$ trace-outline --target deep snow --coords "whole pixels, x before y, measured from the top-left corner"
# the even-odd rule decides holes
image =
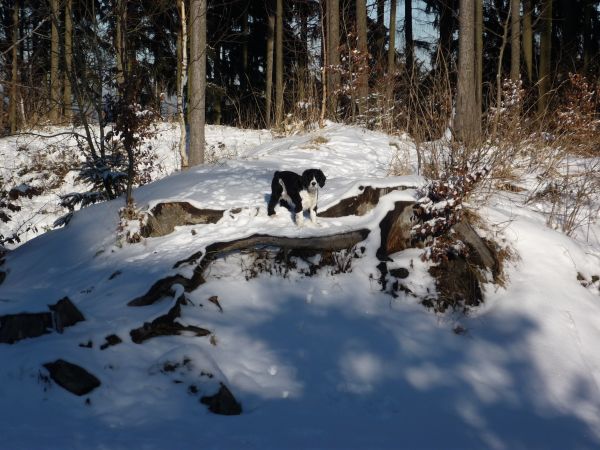
[[[131,245],[117,245],[118,213],[122,200],[92,206],[76,213],[68,227],[43,234],[9,253],[2,268],[9,273],[0,288],[0,315],[41,310],[67,295],[82,312],[87,320],[64,331],[0,346],[0,447],[9,449],[122,448],[212,448],[217,449],[362,448],[599,448],[600,442],[600,283],[583,286],[578,278],[600,275],[600,247],[576,241],[545,226],[543,214],[523,207],[517,193],[498,193],[476,208],[487,224],[480,231],[511,248],[515,256],[506,264],[507,286],[486,285],[485,304],[468,314],[435,315],[409,296],[392,297],[379,291],[374,253],[376,235],[368,237],[366,256],[353,260],[351,273],[329,275],[326,268],[312,278],[291,272],[287,278],[264,274],[246,281],[248,259],[234,254],[212,264],[206,283],[188,295],[194,305],[184,307],[181,321],[212,330],[212,339],[180,336],[154,338],[142,344],[131,343],[128,331],[166,312],[174,302],[169,297],[150,307],[127,307],[127,302],[147,291],[154,281],[172,273],[190,274],[191,265],[172,270],[173,264],[217,240],[229,240],[260,232],[290,236],[324,235],[363,226],[374,227],[393,200],[415,200],[424,180],[416,175],[388,176],[400,149],[407,168],[414,168],[416,158],[411,142],[358,128],[330,124],[322,131],[238,147],[237,158],[178,173],[134,191],[137,207],[148,209],[162,200],[185,200],[203,208],[243,208],[240,213],[227,215],[217,224],[178,227],[173,233]],[[360,184],[403,185],[409,189],[390,193],[382,199],[383,206],[362,217],[320,218],[318,224],[296,228],[289,213],[281,208],[273,219],[265,214],[272,171],[281,169],[298,170],[319,166],[329,177],[319,199],[320,210],[358,192]],[[61,357],[84,367],[100,378],[103,385],[85,397],[76,397],[46,379],[42,364]],[[215,393],[217,381],[223,381],[243,405],[243,415],[232,417],[214,416],[188,389],[193,383],[202,395]],[[393,265],[410,269],[406,285],[418,295],[433,291],[434,284],[418,249],[393,254]],[[108,334],[117,334],[125,342],[101,351],[100,346]],[[180,362],[191,360],[173,372],[162,371],[165,362]],[[207,298],[217,295],[223,312]],[[78,346],[92,340],[93,349]],[[13,142],[4,140],[0,148],[8,148]],[[457,324],[467,332],[454,334]],[[161,152],[173,143],[165,139]]]

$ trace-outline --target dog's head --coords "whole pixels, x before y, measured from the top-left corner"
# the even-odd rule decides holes
[[[303,172],[302,177],[303,184],[306,189],[312,190],[317,188],[317,183],[319,187],[323,187],[325,185],[326,177],[323,172],[319,169],[308,169]]]

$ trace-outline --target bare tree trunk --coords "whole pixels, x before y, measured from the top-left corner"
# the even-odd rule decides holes
[[[280,126],[283,121],[283,90],[284,86],[283,79],[283,0],[276,0],[276,27],[275,50],[275,122],[276,126]]]
[[[274,56],[273,54],[274,46],[275,18],[270,7],[268,13],[268,30],[266,56],[266,85],[265,92],[265,120],[267,129],[271,126],[272,106],[273,76],[273,60]]]
[[[2,85],[2,91],[0,94],[0,137],[4,135],[4,105],[5,91],[6,87]]]
[[[533,82],[533,38],[532,15],[532,0],[524,0],[523,29],[523,34],[522,38],[523,44],[523,55],[527,73],[528,82]]]
[[[357,71],[358,109],[360,115],[364,115],[367,113],[369,88],[368,83],[369,68],[368,63],[367,29],[366,0],[356,0],[356,16],[357,28],[358,50],[360,57],[360,66],[355,70]]]
[[[15,0],[13,7],[12,24],[12,52],[11,75],[11,82],[9,102],[9,121],[11,134],[15,134],[18,128],[17,117],[18,91],[18,67],[19,37],[19,18],[20,4],[19,0]]]
[[[476,93],[477,89],[476,76],[475,45],[475,0],[460,0],[460,12],[459,21],[460,25],[459,44],[458,81],[456,106],[455,129],[457,138],[468,146],[474,145],[480,135],[481,128],[480,119],[481,112],[477,105]]]
[[[476,106],[479,113],[477,114],[481,115],[483,98],[482,100],[483,90],[483,0],[475,0],[475,57],[476,77],[475,81],[476,93]]]
[[[73,57],[72,44],[73,23],[72,10],[72,0],[65,0],[65,21],[64,40],[65,62],[64,87],[63,94],[64,116],[69,124],[72,120],[72,93],[71,82]]]
[[[385,62],[385,35],[384,31],[385,29],[384,22],[385,4],[385,0],[377,0],[377,30],[381,33],[377,40],[377,64],[379,69],[383,70]]]
[[[321,83],[322,89],[321,104],[321,108],[319,120],[319,126],[324,128],[324,122],[326,114],[328,88],[327,90],[328,78],[327,68],[328,62],[328,45],[326,45],[327,35],[328,35],[325,31],[326,21],[326,13],[324,10],[323,2],[320,2],[320,15],[321,37]]]
[[[537,108],[538,116],[543,116],[546,111],[548,103],[548,94],[550,89],[551,51],[552,29],[552,0],[543,0],[542,4],[542,8],[540,46],[540,53],[539,76],[538,86],[539,90]]]
[[[115,23],[116,31],[115,37],[116,65],[117,71],[116,76],[117,84],[121,85],[124,83],[126,66],[125,43],[126,32],[124,28],[126,26],[127,14],[127,5],[126,0],[117,0],[116,9],[116,25]]]
[[[179,152],[181,160],[181,168],[184,169],[188,168],[189,164],[187,152],[187,137],[185,115],[183,100],[184,98],[184,91],[187,80],[187,71],[188,67],[187,60],[187,20],[185,6],[185,0],[177,0],[180,22],[180,31],[177,42],[177,110],[180,129]]]
[[[395,71],[396,60],[395,62],[396,52],[395,46],[396,24],[396,18],[397,0],[390,0],[390,11],[389,34],[389,45],[387,59],[387,68],[388,76],[392,76]]]
[[[307,101],[308,96],[308,83],[309,77],[308,58],[308,13],[306,4],[302,4],[300,15],[300,55],[298,59],[299,67],[299,71],[298,98],[302,101]]]
[[[414,48],[413,31],[412,8],[412,0],[405,0],[405,15],[404,19],[405,43],[405,47],[406,67],[409,78],[412,80],[413,76],[414,58]]]
[[[337,95],[336,93],[339,88],[340,79],[339,68],[340,63],[339,46],[340,37],[339,24],[339,0],[329,0],[327,7],[328,18],[327,22],[328,26],[328,60],[327,64],[329,68],[327,80],[328,82],[328,105],[329,117],[335,121],[337,118]]]
[[[248,11],[247,6],[242,16],[242,30],[243,34],[242,49],[242,68],[243,74],[240,81],[243,95],[247,93],[249,89],[248,83],[249,79],[248,74],[248,64],[249,60],[248,55],[248,41],[250,33],[249,32],[249,22]]]
[[[307,101],[308,85],[308,12],[306,4],[302,3],[300,11],[300,53],[298,59],[299,72],[298,73],[298,98],[302,101]]]
[[[453,32],[452,28],[453,20],[453,10],[452,10],[448,0],[440,1],[439,37],[439,54],[441,61],[441,68],[444,74],[448,73],[450,69],[451,49],[451,45]]]
[[[389,36],[389,46],[387,56],[387,78],[386,95],[387,113],[386,111],[388,125],[389,129],[392,129],[394,121],[394,111],[393,107],[394,103],[395,76],[396,68],[396,50],[395,46],[396,24],[397,0],[390,0]]]
[[[520,0],[511,0],[511,67],[510,76],[511,80],[515,82],[520,79],[520,51],[521,47],[520,42]]]
[[[583,69],[584,73],[588,73],[593,56],[593,51],[591,48],[593,42],[592,29],[592,11],[593,7],[592,2],[588,0],[584,2],[584,18],[583,41]]]
[[[188,104],[189,114],[190,136],[189,165],[194,166],[204,163],[205,127],[205,105],[206,83],[206,22],[207,0],[191,0],[190,9],[191,34],[190,43],[190,70],[189,77],[190,91]]]
[[[60,116],[60,92],[59,69],[59,35],[58,31],[59,19],[59,11],[58,0],[50,0],[52,18],[51,23],[51,31],[50,80],[50,98],[49,119],[52,124],[57,124]]]
[[[512,12],[512,0],[510,5],[509,3],[509,9],[503,28],[503,32],[498,59],[496,77],[496,102],[495,106],[499,109],[501,107],[502,93],[502,70],[504,53],[508,39],[509,24],[511,24],[513,19]],[[493,126],[493,134],[495,135],[497,131],[500,115],[497,113]]]

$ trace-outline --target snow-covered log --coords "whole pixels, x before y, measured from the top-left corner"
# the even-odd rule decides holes
[[[202,252],[197,252],[187,258],[176,263],[173,268],[177,268],[185,264],[197,264],[192,277],[188,278],[180,274],[168,276],[155,282],[145,294],[129,302],[128,306],[146,306],[154,303],[164,297],[173,295],[172,286],[176,284],[183,286],[186,292],[192,291],[205,282],[203,274],[208,265],[221,255],[233,251],[266,247],[279,247],[287,250],[308,249],[319,251],[335,251],[349,248],[365,240],[369,233],[369,229],[359,229],[351,231],[332,235],[311,237],[288,237],[257,234],[244,238],[230,241],[218,242],[211,244]]]

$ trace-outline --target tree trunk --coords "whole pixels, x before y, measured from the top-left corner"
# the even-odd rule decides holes
[[[523,44],[523,54],[528,80],[531,84],[533,80],[533,38],[532,15],[532,0],[524,0],[523,29],[523,34],[522,38]]]
[[[449,0],[440,1],[439,38],[439,44],[438,57],[440,60],[438,64],[444,74],[446,74],[450,71],[451,61],[451,47],[453,30],[453,12],[449,4]]]
[[[592,48],[593,44],[592,28],[592,12],[593,6],[591,0],[584,1],[584,16],[583,39],[583,69],[584,73],[587,73],[593,58],[593,53],[594,53]]]
[[[456,106],[455,129],[457,138],[468,146],[474,145],[480,134],[480,111],[477,107],[476,91],[477,93],[475,49],[475,0],[461,0],[459,20],[460,25],[459,44],[458,81]]]
[[[309,57],[308,42],[308,12],[306,4],[302,4],[300,15],[300,54],[298,59],[299,61],[298,98],[302,101],[308,101],[308,97],[307,93],[309,92],[308,85],[309,64],[308,61]]]
[[[387,113],[386,111],[388,126],[390,130],[394,128],[394,102],[396,62],[396,50],[395,46],[396,24],[397,0],[390,0],[389,36],[389,45],[387,57],[387,82],[386,97],[385,101],[387,105]]]
[[[190,20],[191,24],[189,82],[190,86],[189,100],[188,102],[190,133],[189,163],[190,167],[204,163],[205,127],[205,105],[206,83],[206,22],[207,0],[191,0],[190,7]]]
[[[267,129],[271,126],[272,106],[273,76],[273,60],[274,56],[273,54],[274,46],[275,18],[270,7],[268,13],[268,33],[267,38],[266,61],[265,106],[265,121]]]
[[[541,17],[540,55],[538,85],[539,91],[538,96],[537,111],[539,117],[543,116],[546,112],[548,104],[548,97],[550,88],[551,52],[552,28],[552,0],[543,0],[542,4]]]
[[[249,58],[248,55],[248,40],[250,35],[249,30],[248,10],[247,7],[242,15],[242,35],[243,33],[242,42],[242,75],[240,80],[241,84],[242,92],[244,96],[248,93],[249,88],[248,83],[249,78],[248,77],[249,70],[248,69]]]
[[[520,41],[520,0],[511,0],[511,64],[510,77],[513,82],[517,82],[520,78],[520,48],[521,50]]]
[[[507,43],[509,26],[512,22],[512,2],[509,6],[509,10],[503,28],[503,32],[497,64],[496,79],[496,99],[495,106],[499,111],[501,107],[502,93],[502,81],[503,71],[502,73],[503,65],[504,53]],[[493,126],[493,135],[496,135],[500,115],[497,113]]]
[[[71,123],[72,119],[72,93],[71,82],[73,57],[72,46],[73,20],[72,13],[72,0],[65,0],[65,21],[64,40],[65,62],[64,87],[63,96],[64,116],[68,123]]]
[[[378,69],[383,70],[385,62],[385,27],[384,22],[385,4],[385,0],[377,0],[377,29],[380,34],[377,40],[377,61]]]
[[[340,80],[339,68],[340,64],[339,45],[340,38],[339,25],[339,0],[329,0],[327,7],[328,18],[327,22],[328,26],[328,65],[329,67],[327,80],[328,84],[328,105],[329,117],[335,121],[337,118],[337,95],[336,93],[339,88]]]
[[[368,106],[368,96],[369,92],[368,81],[369,70],[368,57],[367,32],[367,23],[366,0],[356,0],[356,13],[357,29],[358,49],[360,60],[359,67],[356,68],[357,76],[357,99],[358,111],[361,116],[366,115]]]
[[[396,51],[395,46],[396,24],[396,16],[397,0],[390,0],[390,11],[389,34],[389,46],[388,51],[387,70],[388,76],[392,77],[395,71],[395,62]],[[390,78],[390,86],[392,84]]]
[[[413,22],[412,17],[412,0],[405,0],[405,16],[404,20],[405,42],[405,47],[406,67],[408,76],[412,80],[413,76],[414,58]]]
[[[283,0],[276,0],[276,27],[275,50],[275,122],[276,126],[281,126],[283,119],[283,90],[284,86],[283,79]]]
[[[18,91],[19,74],[18,67],[19,37],[19,19],[20,5],[19,0],[15,0],[13,8],[12,23],[12,52],[11,75],[11,82],[9,102],[9,121],[11,134],[15,134],[18,128],[17,117]]]
[[[59,122],[60,114],[60,91],[59,68],[59,60],[60,56],[59,49],[59,35],[58,28],[60,15],[59,10],[58,0],[50,0],[51,12],[51,35],[50,76],[50,98],[49,119],[52,124],[56,124]]]
[[[185,0],[177,0],[180,22],[180,32],[177,41],[177,109],[180,131],[179,152],[181,160],[181,168],[186,169],[189,165],[187,150],[187,137],[185,115],[183,100],[185,87],[187,80],[187,27],[187,20],[185,8]]]
[[[123,84],[125,79],[126,61],[125,45],[126,33],[125,29],[127,17],[127,5],[126,0],[117,0],[116,11],[117,16],[115,25],[116,29],[115,37],[116,65],[117,70],[116,77],[117,84],[119,85]]]
[[[483,0],[475,0],[475,57],[476,77],[475,81],[476,93],[476,106],[479,117],[481,115],[483,98],[482,100],[483,88]]]
[[[0,94],[0,136],[1,138],[4,134],[4,107],[5,91],[6,87],[2,85],[2,90]]]

